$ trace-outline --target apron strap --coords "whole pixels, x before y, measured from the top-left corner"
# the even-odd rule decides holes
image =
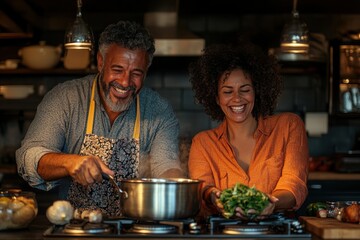
[[[94,117],[95,107],[95,94],[97,75],[94,79],[93,81],[91,93],[90,103],[87,121],[86,132],[86,134],[92,134],[93,128]],[[134,129],[133,136],[134,139],[139,140],[140,136],[140,99],[139,94],[137,94],[136,101],[136,117]]]
[[[134,139],[139,140],[140,134],[140,98],[138,93],[137,95],[136,101],[137,103],[136,114],[136,118],[135,123],[133,137]]]
[[[91,134],[93,129],[93,124],[95,108],[95,94],[96,84],[96,80],[98,76],[97,74],[93,81],[91,93],[90,103],[88,115],[87,121],[86,134]]]

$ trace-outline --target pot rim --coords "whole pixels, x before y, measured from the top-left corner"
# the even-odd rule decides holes
[[[182,183],[186,184],[197,183],[195,184],[205,182],[202,180],[197,179],[181,178],[142,178],[138,179],[124,179],[120,180],[120,182],[129,183],[138,183],[151,184],[155,183],[166,184],[178,184]]]

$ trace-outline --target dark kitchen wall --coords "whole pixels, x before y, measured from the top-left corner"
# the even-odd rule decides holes
[[[204,13],[200,10],[195,14],[185,14],[180,21],[193,32],[205,38],[207,44],[233,41],[238,38],[247,38],[262,46],[265,51],[270,49],[279,47],[280,32],[289,15],[285,13],[278,14],[266,13],[238,13],[234,10],[226,14],[220,12]],[[324,63],[314,63],[309,66],[297,66],[295,71],[288,70],[286,64],[284,64],[283,76],[285,84],[285,88],[277,108],[278,112],[289,111],[297,113],[304,118],[307,112],[328,112],[329,97],[328,48],[325,48]],[[164,69],[151,73],[146,84],[159,90],[161,94],[171,101],[179,117],[183,135],[190,136],[201,130],[213,127],[218,123],[209,120],[200,107],[194,101],[186,70],[186,65],[177,65],[179,69]],[[336,152],[345,152],[352,149],[360,132],[360,122],[359,118],[345,119],[336,119],[329,116],[328,132],[320,136],[309,136],[309,142],[310,152],[312,156],[330,155]],[[306,22],[311,33],[324,37],[326,44],[330,39],[340,38],[349,31],[360,29],[360,10],[356,14],[308,13],[302,14],[300,9],[300,16]],[[308,68],[313,68],[309,72]]]
[[[291,6],[292,1],[251,1],[245,9],[243,1],[230,0],[224,1],[174,1],[178,4],[178,26],[186,29],[205,39],[207,45],[219,42],[232,42],[239,38],[246,38],[258,44],[266,51],[279,47],[281,29],[290,16]],[[215,127],[217,123],[210,120],[199,105],[195,104],[187,72],[188,63],[196,58],[193,57],[157,57],[144,84],[153,88],[170,101],[180,121],[181,136],[189,139],[199,131]],[[297,113],[303,118],[307,112],[327,112],[329,99],[328,53],[325,47],[325,57],[323,63],[306,66],[288,66],[284,64],[283,76],[285,81],[285,89],[278,106],[278,112],[289,111]],[[324,37],[326,43],[331,39],[338,38],[349,31],[360,29],[360,7],[358,2],[353,1],[299,1],[298,8],[302,19],[306,22],[311,33]],[[143,23],[143,13],[150,10],[148,3],[153,1],[102,1],[101,5],[94,7],[94,1],[84,1],[83,14],[84,18],[93,29],[96,39],[103,28],[110,23],[123,19],[134,20]],[[8,41],[0,46],[4,49],[15,49],[11,52],[0,51],[0,60],[16,56],[16,47],[22,44],[33,44],[45,39],[49,44],[57,45],[63,42],[65,28],[74,18],[74,8],[67,6],[67,12],[61,12],[65,5],[76,1],[63,1],[59,6],[41,14],[41,21],[36,20],[31,28],[34,34],[33,38],[22,40],[15,47]],[[335,152],[343,152],[351,149],[360,130],[359,119],[346,119],[340,120],[329,118],[329,126],[328,133],[318,137],[309,137],[310,154],[314,156],[329,155]],[[31,120],[32,113],[24,112],[31,116],[15,115],[9,120],[1,119],[0,146],[3,150],[0,157],[4,159],[6,153],[6,162],[13,161],[13,149],[17,148]],[[55,82],[67,80],[70,76],[62,76],[56,81],[50,77],[44,77],[43,82],[48,87]],[[33,0],[31,2],[49,5],[49,1]],[[347,4],[347,2],[358,5],[344,7],[336,4]],[[19,121],[20,117],[24,122]]]

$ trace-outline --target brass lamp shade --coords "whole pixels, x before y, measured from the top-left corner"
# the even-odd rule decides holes
[[[294,53],[307,54],[309,50],[309,32],[306,23],[300,19],[298,11],[296,10],[296,6],[297,0],[294,0],[294,3],[291,20],[284,26],[281,37],[281,51],[285,53]]]
[[[64,45],[66,49],[86,49],[91,50],[93,46],[93,34],[91,29],[82,18],[82,11],[81,13],[82,2],[81,0],[77,0],[77,11],[76,18],[74,22],[67,30],[65,36],[65,41]]]

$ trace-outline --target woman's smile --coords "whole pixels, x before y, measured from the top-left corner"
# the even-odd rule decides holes
[[[230,106],[230,109],[235,113],[242,113],[244,110],[245,106],[243,105],[239,105],[241,106]]]
[[[225,115],[226,119],[237,123],[245,121],[247,119],[252,117],[252,112],[254,105],[255,95],[251,80],[241,69],[236,69],[229,72],[224,73],[219,81],[218,86],[218,97],[217,102],[221,108]]]

